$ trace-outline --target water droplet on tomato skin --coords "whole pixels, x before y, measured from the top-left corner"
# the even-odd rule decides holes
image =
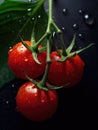
[[[32,11],[32,8],[28,8],[27,11],[30,12]]]
[[[43,99],[41,99],[41,102],[44,103],[46,101]]]
[[[29,60],[26,58],[23,60],[26,62]]]
[[[10,55],[10,53],[14,50],[11,48],[9,48],[8,55]]]

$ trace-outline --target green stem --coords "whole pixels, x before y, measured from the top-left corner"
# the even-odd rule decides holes
[[[62,32],[53,20],[52,23],[52,24],[55,28],[57,32],[57,33],[61,34]]]
[[[61,34],[59,34],[59,37],[61,41],[62,48],[63,52],[62,51],[63,56],[67,56],[66,47],[64,43],[63,35]]]
[[[33,45],[33,49],[34,47],[36,49],[40,44],[48,35],[46,32],[38,41],[37,43]]]
[[[52,18],[53,13],[52,15],[53,11],[53,7],[52,9],[53,5],[52,0],[49,0],[49,12],[48,21],[48,25],[46,31],[46,33],[50,34],[51,33],[51,29],[50,31],[51,28]]]
[[[46,64],[47,62],[45,72],[43,76],[41,82],[40,80],[40,85],[43,86],[45,86],[47,79],[50,66],[51,62],[50,53],[51,52],[50,39],[47,39],[47,53]]]
[[[35,38],[35,31],[37,20],[38,19],[35,19],[32,31],[31,36],[31,41],[34,45],[36,43]]]

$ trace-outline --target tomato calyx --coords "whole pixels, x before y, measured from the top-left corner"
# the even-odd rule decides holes
[[[50,84],[47,82],[43,82],[43,80],[39,81],[37,81],[31,78],[25,73],[26,78],[31,82],[34,84],[40,89],[45,90],[43,91],[55,90],[63,88],[64,86],[57,86]],[[65,86],[68,86],[69,84],[68,82]]]
[[[76,34],[74,34],[74,36],[72,40],[70,46],[69,44],[68,48],[65,49],[67,50],[58,51],[61,57],[62,58],[57,61],[62,62],[68,59],[69,58],[73,57],[78,54],[84,51],[94,45],[94,43],[92,43],[85,47],[81,49],[74,51],[72,51],[73,48],[75,44]],[[67,55],[65,53],[66,51]]]
[[[38,56],[38,52],[43,52],[45,50],[45,46],[44,48],[38,48],[38,46],[36,44],[34,38],[33,40],[34,42],[35,43],[30,46],[26,44],[24,40],[23,40],[21,36],[19,36],[23,45],[29,50],[32,52],[32,55],[36,63],[41,64],[41,63],[38,59],[37,54]],[[31,43],[32,43],[32,42],[31,41]]]

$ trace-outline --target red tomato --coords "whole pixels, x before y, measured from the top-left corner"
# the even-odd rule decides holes
[[[36,78],[42,74],[45,70],[45,67],[46,63],[45,65],[46,59],[46,52],[44,52],[38,53],[38,57],[39,61],[43,64],[38,64],[35,62],[33,57],[31,51],[26,48],[20,41],[19,43],[15,44],[12,49],[11,48],[8,52],[8,65],[9,67],[15,75],[16,76],[23,79],[27,79],[26,78],[24,74],[24,71],[29,77],[34,78]],[[27,45],[31,46],[31,42],[29,41],[24,41],[28,44]]]
[[[56,52],[55,51],[51,53],[51,55],[52,63],[51,63],[48,75],[48,81],[53,84],[57,86],[64,86],[68,83],[70,84],[66,87],[71,87],[76,85],[81,79],[83,75],[84,69],[84,63],[82,59],[81,59],[79,55],[77,55],[73,57],[69,58],[63,62],[59,62],[56,60],[60,60],[61,56],[60,58],[60,55]]]
[[[22,85],[19,89],[17,94],[16,97],[17,110],[25,117],[30,120],[35,121],[41,121],[46,120],[52,117],[55,112],[56,112],[58,105],[58,97],[56,91],[54,90],[44,91],[46,90],[39,89],[31,82],[26,82],[26,83]]]

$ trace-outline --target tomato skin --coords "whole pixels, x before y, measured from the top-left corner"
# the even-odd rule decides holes
[[[32,83],[28,81],[29,82],[27,82],[20,87],[16,96],[16,98],[17,110],[25,117],[30,120],[35,121],[41,121],[46,120],[52,117],[55,112],[56,112],[58,105],[58,96],[55,90],[43,91],[45,90],[39,89]]]
[[[75,86],[81,79],[83,75],[84,71],[84,68],[85,64],[83,60],[81,59],[79,55],[77,55],[68,59],[63,62],[59,62],[56,60],[60,60],[61,57],[60,56],[56,51],[52,52],[51,55],[52,63],[51,63],[48,75],[48,81],[53,84],[57,86],[60,86],[71,87]],[[68,83],[70,84],[67,86],[66,85]]]
[[[38,64],[34,61],[31,51],[26,48],[20,41],[19,43],[15,44],[12,49],[11,48],[8,52],[8,65],[11,70],[15,75],[15,76],[19,78],[26,79],[25,74],[24,76],[24,71],[29,77],[33,78],[36,78],[40,76],[45,70],[46,53],[47,52],[44,52],[38,53],[38,57],[39,61],[43,64]],[[29,41],[24,41],[28,44],[27,45],[31,46],[31,42]]]

